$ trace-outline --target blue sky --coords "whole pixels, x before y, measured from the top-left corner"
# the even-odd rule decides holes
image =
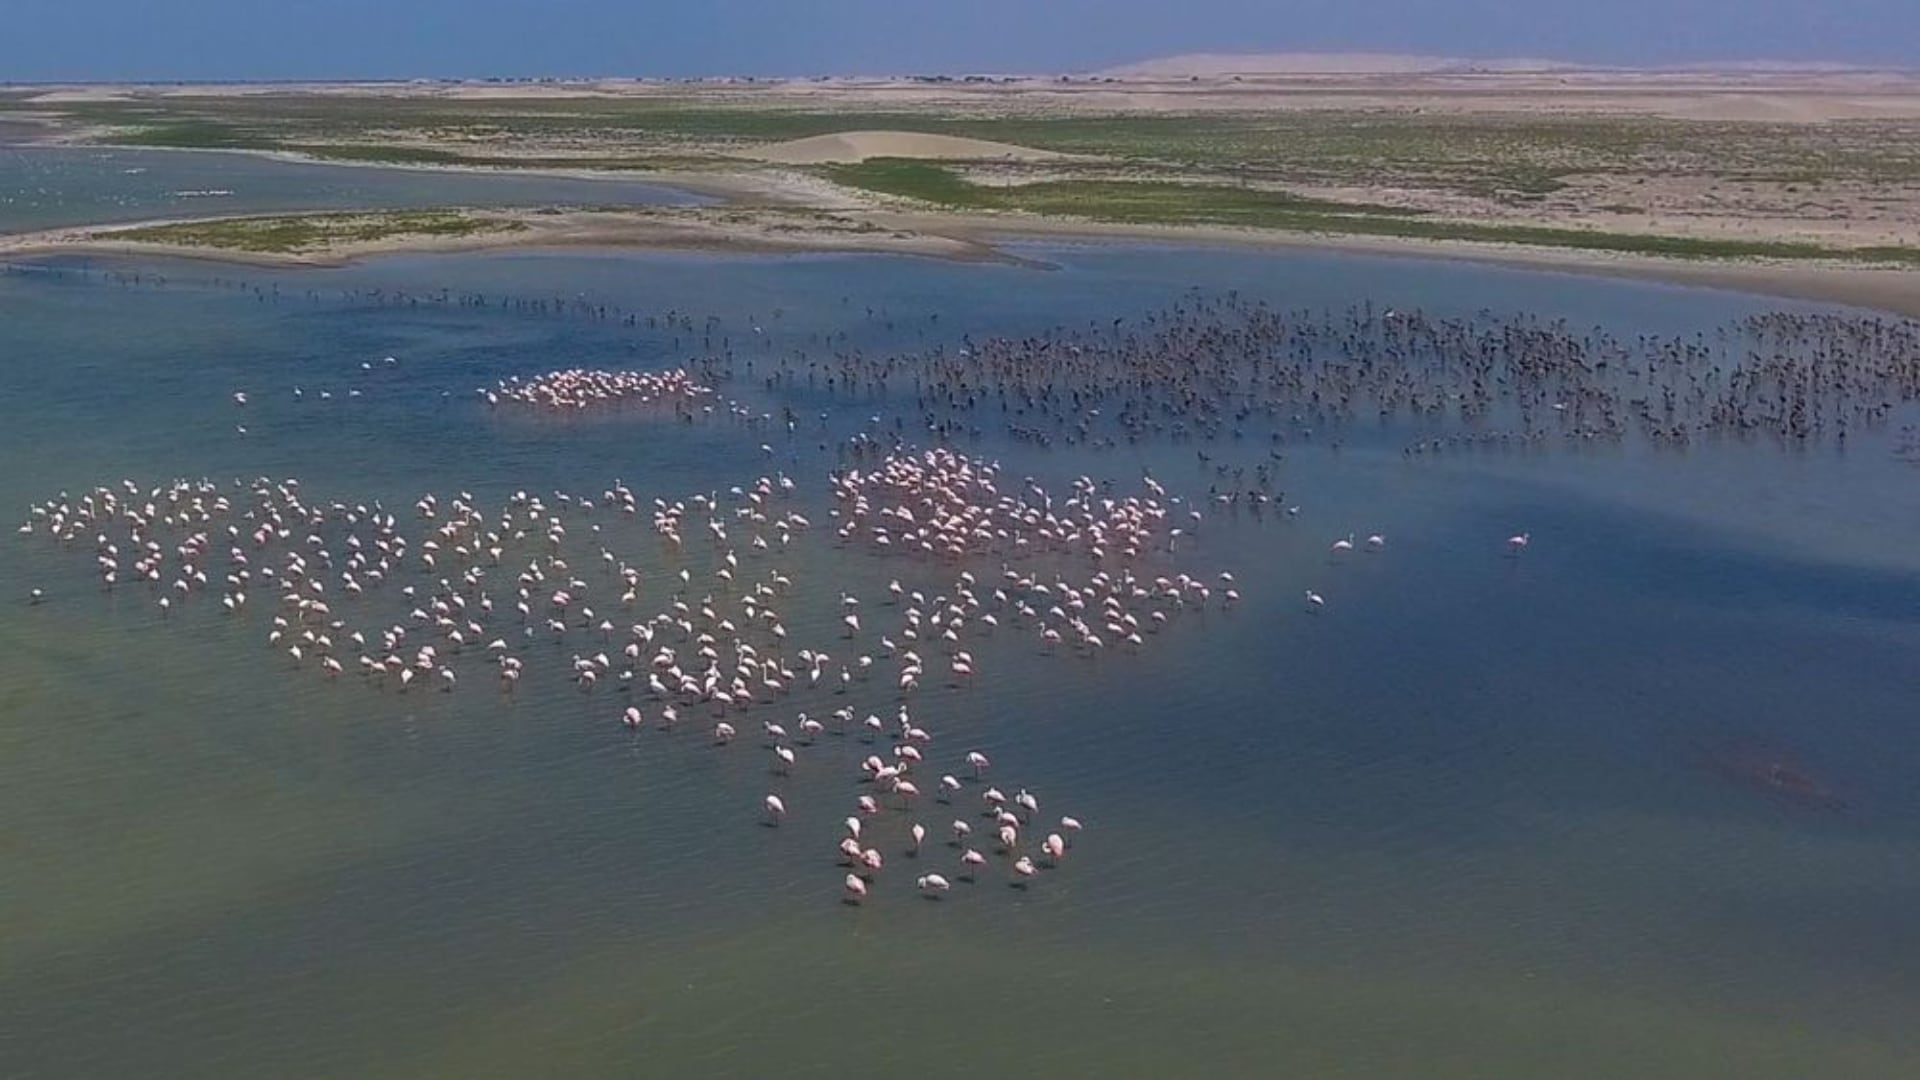
[[[1613,63],[1661,63],[1752,58],[1849,61],[1920,67],[1920,0],[689,0],[662,4],[653,0],[0,0],[0,81],[536,75],[700,75],[1084,70],[1159,55],[1195,51],[1388,51],[1488,57],[1524,55]]]

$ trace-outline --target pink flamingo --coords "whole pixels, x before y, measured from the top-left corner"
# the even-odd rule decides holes
[[[1042,850],[1051,860],[1057,864],[1064,854],[1066,846],[1063,837],[1057,833],[1050,833],[1042,843]]]

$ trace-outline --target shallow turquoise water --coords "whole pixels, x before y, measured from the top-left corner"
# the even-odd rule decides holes
[[[85,577],[87,557],[10,535],[0,545],[0,858],[0,1061],[17,1076],[975,1075],[1904,1077],[1919,1071],[1919,732],[1909,720],[1920,684],[1920,501],[1911,468],[1865,438],[1843,453],[1707,444],[1682,453],[1627,448],[1415,462],[1358,438],[1348,448],[1294,447],[1281,476],[1300,517],[1216,514],[1190,538],[1181,566],[1237,574],[1245,604],[1182,619],[1137,656],[1047,657],[1012,633],[974,646],[988,676],[961,690],[930,684],[913,703],[945,760],[978,745],[995,757],[994,779],[1088,822],[1066,865],[1023,892],[992,878],[936,904],[912,897],[894,814],[875,902],[845,907],[831,851],[864,748],[828,744],[777,781],[756,738],[718,750],[699,732],[624,731],[616,698],[533,677],[511,701],[472,679],[451,694],[386,694],[289,671],[250,624],[198,607],[165,621],[133,590],[104,599]],[[1157,248],[1044,247],[1053,271],[869,257],[762,258],[528,253],[382,260],[352,269],[235,275],[172,264],[48,262],[0,278],[7,392],[0,400],[0,507],[121,478],[298,476],[309,496],[409,506],[423,492],[599,491],[618,477],[646,500],[743,484],[775,466],[797,478],[796,504],[824,522],[827,442],[909,402],[790,392],[805,420],[793,440],[719,420],[686,426],[634,417],[558,423],[486,411],[474,386],[567,365],[670,366],[711,348],[765,365],[786,348],[897,349],[1133,316],[1199,286],[1335,310],[1365,300],[1440,313],[1530,310],[1624,333],[1689,333],[1780,304],[1721,293],[1425,262]],[[878,602],[888,577],[951,575],[833,547],[821,528],[786,552],[793,636],[833,648],[840,590]],[[1049,451],[986,436],[963,447],[1058,485],[1081,472],[1128,482],[1146,465],[1176,494],[1202,495],[1211,479],[1187,447]],[[1801,805],[1726,775],[1750,754],[1785,754],[1846,801],[1842,812]],[[711,336],[579,316],[578,302],[721,317]],[[1388,550],[1335,567],[1326,542],[1349,531],[1387,533]],[[641,529],[607,535],[656,574],[675,565]],[[794,808],[785,828],[757,826],[759,796],[777,785]],[[762,410],[787,403],[743,374],[724,391]],[[1501,538],[1526,528],[1536,539],[1525,561],[1500,558]],[[853,691],[863,710],[892,708],[885,681]],[[797,693],[780,710],[832,711],[833,695]],[[103,270],[163,271],[165,286],[108,279]],[[1309,618],[1296,599],[1309,587],[1329,595],[1328,612]],[[484,310],[431,301],[441,292],[494,298]]]

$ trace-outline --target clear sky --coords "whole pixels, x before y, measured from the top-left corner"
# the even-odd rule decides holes
[[[665,0],[0,0],[0,81],[339,78],[528,75],[710,75],[1085,70],[1177,52],[1381,51],[1482,57],[1526,56],[1621,64],[1649,64],[1738,59],[1831,60],[1920,67],[1920,0]]]

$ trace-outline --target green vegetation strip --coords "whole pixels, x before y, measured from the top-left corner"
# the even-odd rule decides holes
[[[96,238],[263,253],[294,254],[322,249],[333,245],[375,242],[391,238],[420,236],[455,237],[525,229],[524,223],[506,220],[478,218],[454,209],[373,213],[337,213],[219,219],[106,231],[94,234]]]
[[[1379,205],[1303,198],[1283,192],[1206,183],[1109,180],[1061,180],[1002,186],[975,184],[948,168],[908,159],[871,159],[861,164],[828,166],[825,174],[839,184],[873,192],[914,199],[949,209],[976,211],[1010,211],[1130,224],[1219,225],[1314,233],[1467,241],[1709,259],[1818,259],[1920,266],[1920,247],[1837,248],[1805,242],[1730,240],[1434,220],[1415,211]]]
[[[1565,189],[1568,177],[1613,173],[1883,182],[1920,180],[1920,124],[1902,119],[1793,124],[1675,120],[1650,117],[1495,114],[1418,114],[1353,106],[1274,112],[1129,115],[1038,112],[986,98],[966,114],[893,109],[805,108],[789,99],[718,101],[699,95],[595,99],[362,98],[332,95],[146,96],[130,101],[63,103],[47,110],[102,131],[103,141],[158,146],[243,149],[278,148],[369,160],[405,161],[394,140],[439,147],[459,161],[497,154],[504,145],[627,158],[724,152],[789,139],[858,129],[891,129],[994,140],[1148,166],[1304,182],[1422,186],[1493,198],[1528,200]]]

